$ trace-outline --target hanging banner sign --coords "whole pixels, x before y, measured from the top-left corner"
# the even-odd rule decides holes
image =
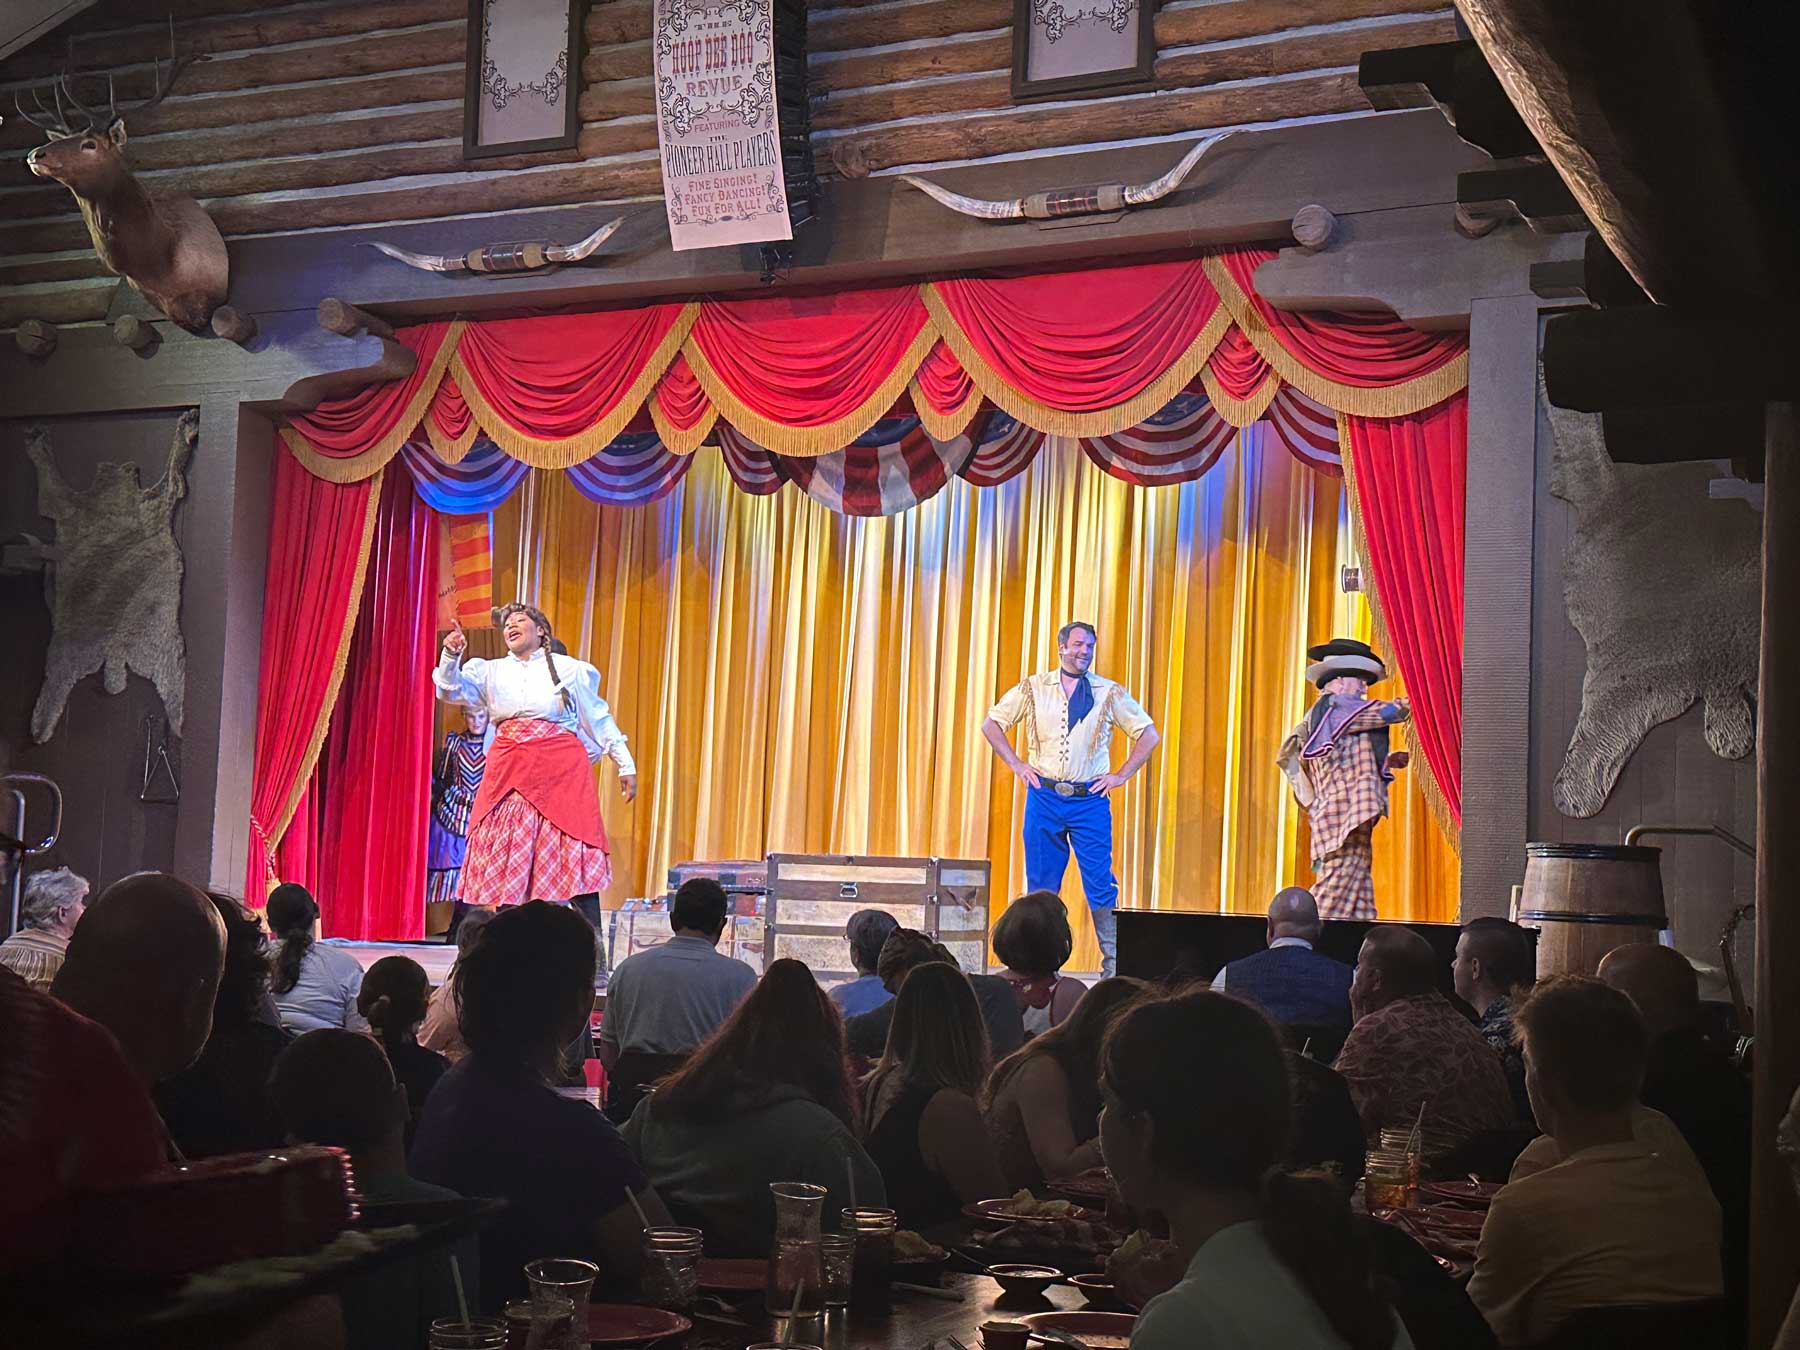
[[[792,239],[782,169],[775,93],[773,0],[654,0],[654,77],[665,201],[673,246],[677,250]]]

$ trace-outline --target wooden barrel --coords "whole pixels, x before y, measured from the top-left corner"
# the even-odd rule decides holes
[[[1654,847],[1540,842],[1527,844],[1528,860],[1516,918],[1521,925],[1539,929],[1536,969],[1539,977],[1560,973],[1593,974],[1604,955],[1620,945],[1657,942],[1660,931],[1668,927],[1659,865],[1660,849]]]

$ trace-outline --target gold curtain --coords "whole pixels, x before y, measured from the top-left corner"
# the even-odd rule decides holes
[[[495,517],[496,598],[522,597],[544,608],[574,653],[593,662],[640,765],[640,798],[628,807],[602,769],[616,880],[607,902],[661,891],[667,867],[685,859],[757,858],[772,850],[991,858],[995,911],[1025,884],[1019,833],[1024,794],[993,758],[977,728],[999,692],[1054,662],[1056,630],[1071,617],[1093,621],[1101,635],[1094,669],[1126,684],[1156,720],[1165,742],[1115,805],[1115,860],[1123,905],[1260,914],[1275,888],[1310,878],[1305,825],[1273,758],[1308,703],[1304,648],[1337,634],[1369,635],[1366,602],[1338,588],[1349,539],[1340,482],[1307,469],[1254,426],[1198,481],[1145,489],[1106,476],[1069,443],[1048,444],[1025,473],[996,489],[976,489],[959,479],[916,509],[881,520],[838,515],[789,487],[767,498],[738,491],[716,452],[704,449],[684,481],[663,501],[635,510],[594,505],[555,472],[536,472]],[[1405,772],[1376,838],[1376,895],[1384,918],[1455,920],[1458,861]],[[1079,937],[1071,969],[1098,969],[1097,951],[1072,864],[1064,890]]]

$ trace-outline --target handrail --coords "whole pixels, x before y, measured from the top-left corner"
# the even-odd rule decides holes
[[[1735,907],[1719,939],[1719,951],[1732,1002],[1740,1024],[1747,1034],[1753,1032],[1752,1012],[1745,998],[1735,959],[1735,935],[1741,921],[1754,913],[1754,904]],[[1639,824],[1626,833],[1625,846],[1634,846],[1645,835],[1706,836],[1717,838],[1741,853],[1752,858],[1756,856],[1755,847],[1733,833],[1716,824],[1709,826],[1663,826]]]
[[[1644,835],[1712,836],[1719,839],[1745,855],[1754,857],[1756,853],[1755,847],[1732,832],[1718,825],[1704,826],[1670,826],[1640,824],[1628,830],[1623,844],[1628,847],[1635,846]]]
[[[63,820],[63,796],[56,782],[43,774],[22,771],[0,774],[0,784],[9,790],[15,802],[21,838],[15,839],[0,834],[0,848],[26,856],[34,856],[45,852],[54,846],[60,836]],[[49,834],[33,845],[25,839],[25,795],[21,786],[26,784],[37,784],[47,789],[54,803],[53,820]],[[8,933],[16,932],[19,925],[22,877],[22,870],[14,866],[9,890]]]

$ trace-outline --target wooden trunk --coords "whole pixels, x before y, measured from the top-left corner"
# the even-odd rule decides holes
[[[904,927],[920,930],[941,940],[967,973],[986,971],[990,865],[986,860],[840,855],[770,854],[768,861],[769,891],[766,904],[766,961],[789,957],[805,961],[824,985],[855,977],[844,928],[849,918],[860,909],[884,909]]]
[[[1601,959],[1616,946],[1654,942],[1668,925],[1659,867],[1660,849],[1651,847],[1578,844],[1532,843],[1527,845],[1528,862],[1515,920],[1539,931],[1536,966],[1539,979],[1552,974],[1594,974]]]

